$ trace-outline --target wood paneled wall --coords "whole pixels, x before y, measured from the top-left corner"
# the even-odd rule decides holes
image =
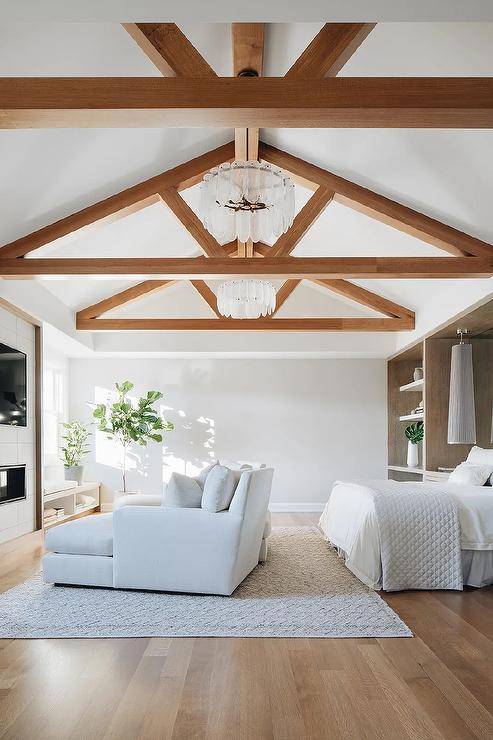
[[[407,455],[407,439],[404,432],[407,423],[399,420],[399,416],[409,414],[412,409],[418,406],[422,398],[422,394],[418,392],[409,392],[403,393],[399,391],[400,386],[412,382],[414,368],[422,365],[422,360],[419,356],[408,359],[399,359],[391,360],[388,365],[388,464],[405,466]]]
[[[434,471],[440,467],[454,467],[466,459],[472,445],[449,445],[447,439],[451,349],[458,339],[454,337],[427,338],[424,343],[414,348],[412,358],[406,353],[389,361],[388,368],[388,465],[406,465],[407,441],[404,434],[406,422],[399,422],[399,416],[409,413],[412,407],[418,405],[422,395],[415,393],[401,393],[398,387],[412,380],[413,368],[420,364],[418,351],[423,350],[423,363],[425,380],[423,397],[425,409],[425,438],[423,448],[423,459],[419,463],[427,470]],[[486,448],[493,448],[491,439],[493,400],[493,337],[472,337],[477,435],[477,445]],[[390,472],[391,477],[398,479],[411,479],[416,480],[416,476]]]

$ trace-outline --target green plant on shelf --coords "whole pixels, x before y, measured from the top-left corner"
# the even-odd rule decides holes
[[[419,421],[416,423],[406,427],[405,432],[406,437],[412,445],[416,445],[422,442],[424,437],[424,421]]]
[[[64,445],[61,447],[62,459],[65,468],[80,466],[83,459],[89,452],[90,448],[87,442],[91,434],[86,424],[77,421],[63,424],[65,433],[62,437]]]

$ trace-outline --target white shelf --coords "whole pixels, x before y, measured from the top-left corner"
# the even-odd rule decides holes
[[[65,512],[64,516],[43,523],[45,530],[64,522],[69,521],[89,512],[98,511],[100,504],[100,492],[99,488],[100,484],[96,482],[85,482],[80,485],[67,489],[50,493],[43,496],[43,509],[50,508],[49,504],[59,501],[59,506],[64,508]],[[95,501],[85,506],[77,507],[77,500],[78,494],[90,493]]]
[[[388,470],[399,472],[409,473],[418,475],[422,475],[425,471],[421,468],[415,468],[404,466],[388,465]]]
[[[424,387],[424,378],[407,384],[400,387],[400,392],[422,392]]]
[[[58,491],[56,491],[43,495],[43,501],[45,502],[50,501],[69,496],[71,496],[75,493],[79,494],[89,492],[99,488],[99,483],[95,482],[85,482],[81,484],[81,485]]]
[[[95,511],[99,508],[99,504],[97,503],[91,505],[83,507],[77,508],[74,513],[65,514],[64,516],[49,521],[44,523],[44,529],[48,529],[59,524],[79,517],[81,514],[90,512],[91,511]]]
[[[423,421],[424,419],[424,414],[410,414],[408,415],[404,415],[399,417],[400,422],[401,421]]]

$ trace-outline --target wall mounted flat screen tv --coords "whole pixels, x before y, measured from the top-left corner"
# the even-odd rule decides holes
[[[0,343],[0,424],[12,426],[27,426],[27,358],[24,353]]]

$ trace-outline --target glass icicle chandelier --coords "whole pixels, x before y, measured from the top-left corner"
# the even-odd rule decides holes
[[[201,184],[200,216],[204,226],[220,243],[224,244],[237,239],[242,242],[273,242],[289,229],[293,222],[295,207],[295,190],[293,181],[279,169],[268,164],[255,161],[236,161],[232,163],[226,163],[214,168],[205,175]]]
[[[241,280],[233,280],[222,283],[219,287],[217,298],[217,306],[221,315],[237,319],[253,319],[272,314],[276,306],[275,290],[273,284],[269,281],[253,279],[243,279]]]

